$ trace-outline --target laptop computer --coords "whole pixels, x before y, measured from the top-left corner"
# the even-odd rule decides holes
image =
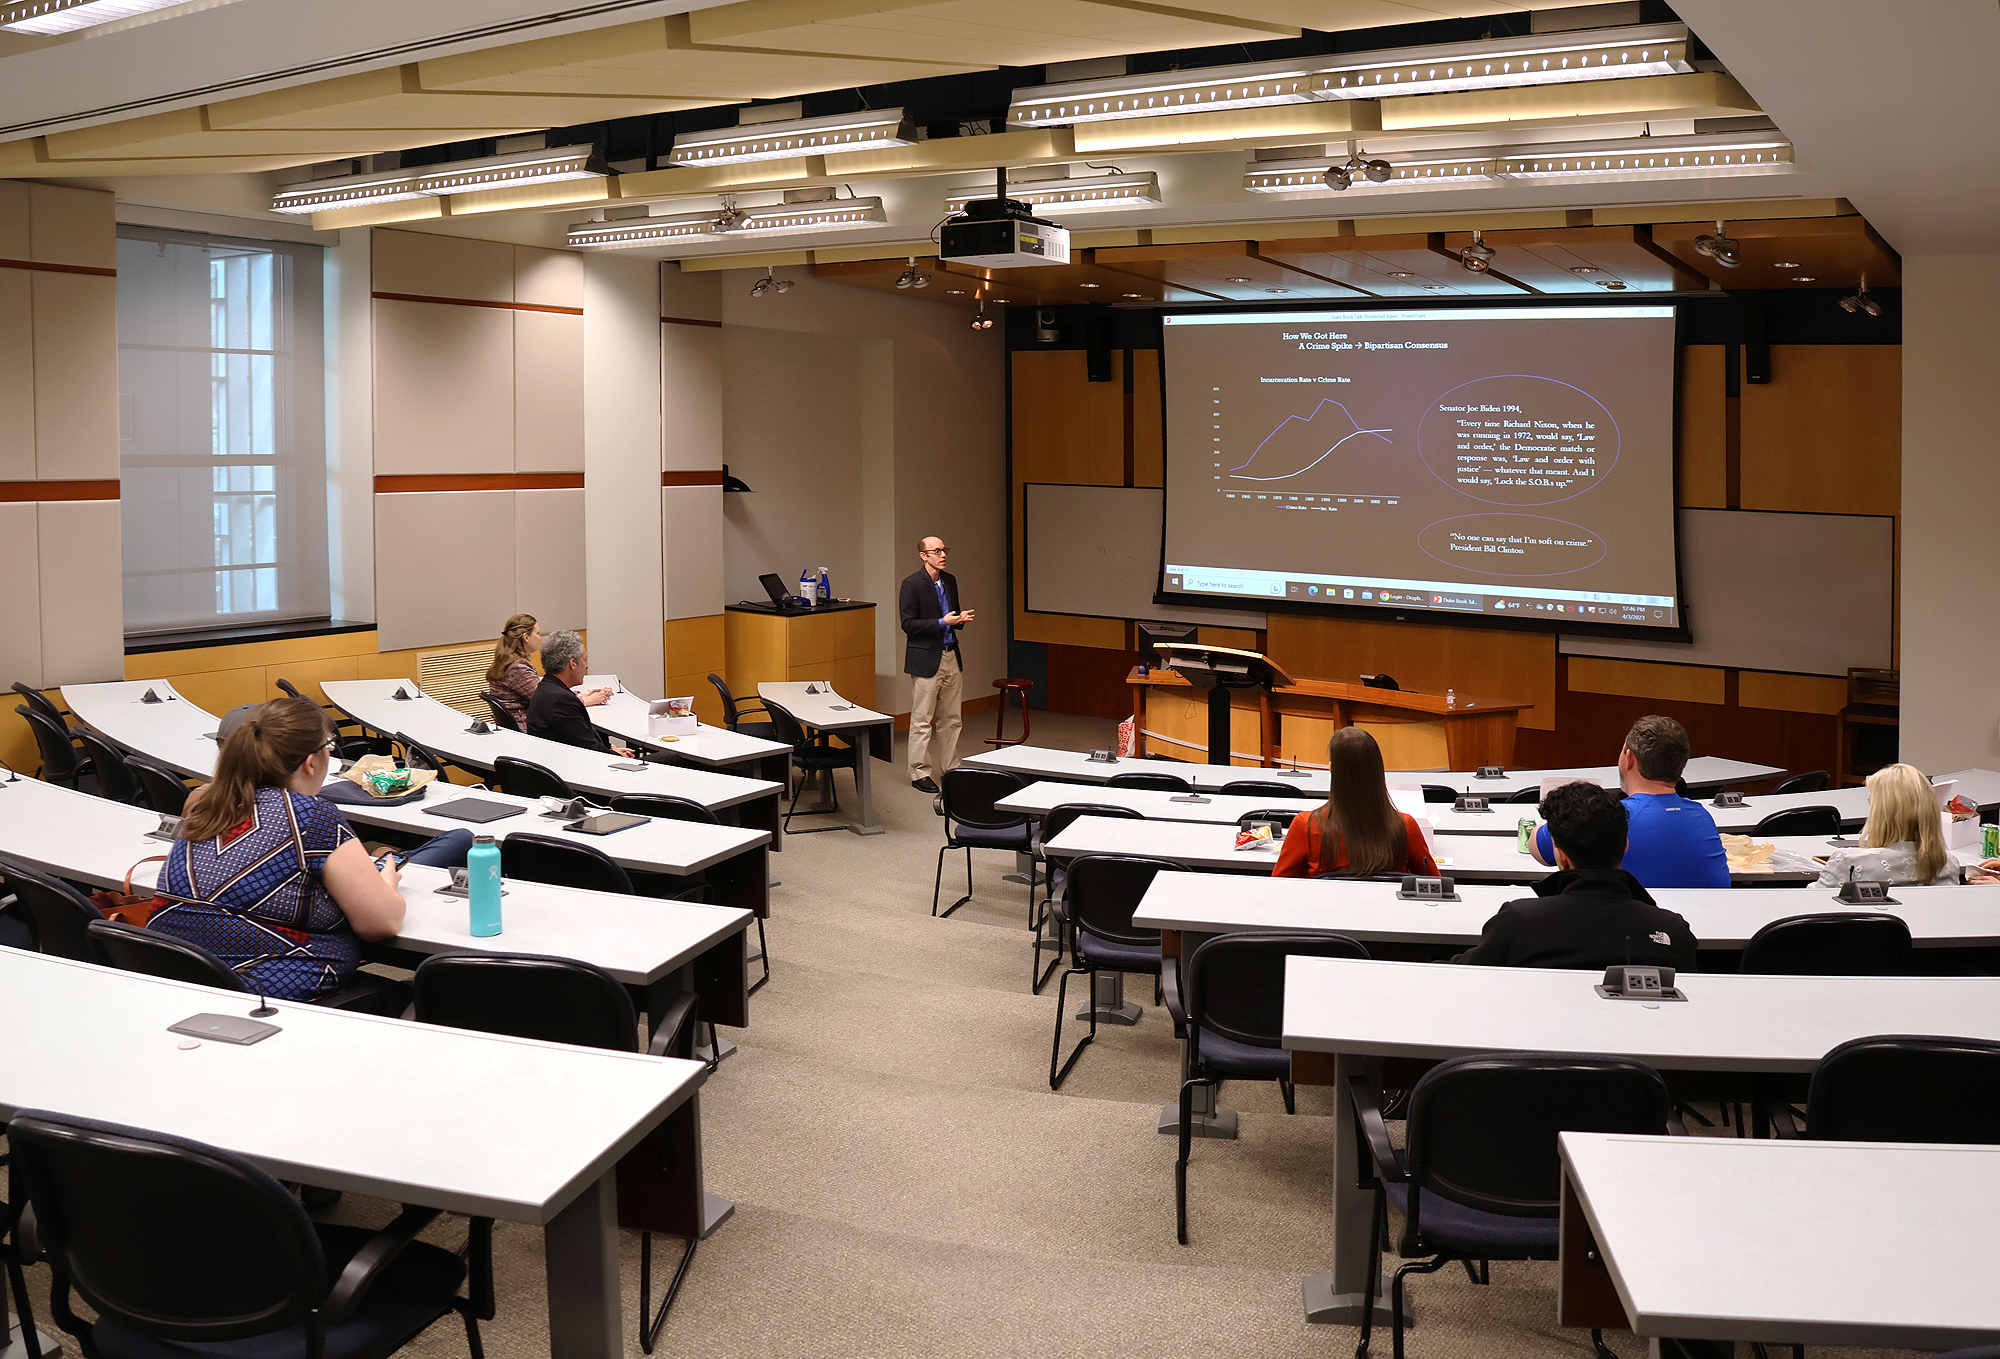
[[[766,573],[759,577],[760,584],[764,587],[774,608],[780,612],[798,612],[803,610],[793,595],[786,589],[784,581],[775,573]]]

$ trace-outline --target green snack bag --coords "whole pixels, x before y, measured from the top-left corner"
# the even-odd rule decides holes
[[[367,776],[370,786],[378,796],[391,796],[408,791],[411,781],[411,773],[406,769],[372,770]]]

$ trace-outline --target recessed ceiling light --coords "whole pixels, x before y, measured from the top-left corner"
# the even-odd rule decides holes
[[[1234,284],[1250,284],[1253,280],[1247,277],[1239,277],[1232,276],[1225,280]]]
[[[1600,268],[1593,266],[1584,265],[1571,267],[1569,271],[1575,274],[1582,275],[1593,275],[1602,272]]]
[[[1080,288],[1094,289],[1102,287],[1103,285],[1093,282],[1083,282],[1078,285]]]
[[[1121,296],[1128,299],[1138,299],[1143,300],[1145,295],[1137,293],[1129,293],[1122,293]]]
[[[1799,262],[1784,262],[1775,262],[1773,267],[1781,269],[1794,269],[1802,267]]]
[[[1628,286],[1625,282],[1614,279],[1612,280],[1602,281],[1600,285],[1607,290],[1618,291],[1626,290]]]
[[[966,290],[956,289],[946,289],[948,295],[960,296],[965,295]]]
[[[1414,279],[1417,275],[1411,272],[1403,271],[1391,271],[1388,275],[1388,277],[1400,280]]]
[[[1421,285],[1425,290],[1438,291],[1443,291],[1446,285],[1436,284],[1426,284]]]
[[[1794,276],[1791,281],[1802,283],[1818,281],[1816,276],[1807,276],[1801,275],[1799,276]]]
[[[1288,288],[1268,288],[1264,290],[1270,294],[1286,294],[1292,291]]]

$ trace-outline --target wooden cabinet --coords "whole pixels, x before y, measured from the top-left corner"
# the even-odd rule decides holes
[[[754,696],[759,683],[828,680],[842,697],[865,708],[875,706],[875,604],[852,602],[806,613],[780,614],[770,609],[739,605],[729,607],[724,620],[729,685],[738,697]]]

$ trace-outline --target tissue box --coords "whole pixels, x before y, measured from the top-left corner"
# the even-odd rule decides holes
[[[691,735],[698,731],[700,723],[698,717],[691,715],[680,717],[668,715],[650,715],[648,719],[648,735],[654,737],[672,736],[676,738]]]
[[[1957,821],[1950,813],[1944,813],[1942,830],[1946,848],[1961,848],[1978,844],[1981,838],[1980,823],[1975,817]]]

